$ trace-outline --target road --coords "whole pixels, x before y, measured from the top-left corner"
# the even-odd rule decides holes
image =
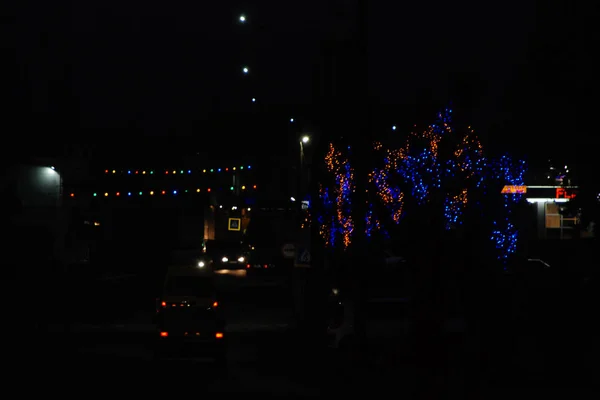
[[[29,353],[27,357],[19,357],[17,364],[25,370],[31,369],[31,358],[37,359],[35,366],[47,379],[56,381],[65,380],[118,390],[139,387],[152,391],[156,388],[176,388],[194,387],[195,393],[258,393],[289,396],[314,397],[321,393],[320,363],[311,362],[298,354],[308,354],[294,337],[291,291],[285,278],[250,278],[233,274],[215,276],[221,295],[220,302],[228,324],[226,332],[228,343],[228,370],[224,372],[217,369],[207,360],[159,361],[153,358],[156,329],[153,323],[155,298],[147,277],[133,275],[101,279],[101,283],[90,284],[69,300],[68,325],[52,320],[48,321],[45,335],[24,335],[20,340],[32,343],[25,347],[24,354]]]
[[[155,310],[155,282],[148,276],[133,275],[100,279],[96,283],[83,285],[67,295],[59,290],[52,296],[44,295],[49,312],[43,330],[31,328],[18,331],[18,342],[4,341],[8,346],[15,382],[25,381],[22,386],[37,389],[26,380],[33,372],[45,385],[60,386],[61,393],[80,395],[83,386],[93,392],[105,391],[113,395],[132,389],[136,395],[153,394],[159,389],[178,391],[192,390],[196,393],[255,393],[264,396],[286,396],[298,398],[361,393],[397,393],[409,398],[417,385],[428,387],[434,376],[445,377],[442,391],[464,397],[469,387],[485,398],[498,398],[517,393],[540,393],[539,385],[525,384],[551,360],[554,367],[561,364],[555,359],[564,355],[556,350],[568,348],[582,353],[581,345],[565,338],[555,349],[551,343],[557,334],[547,330],[547,338],[523,335],[503,341],[501,334],[494,335],[490,346],[497,354],[520,346],[526,350],[522,353],[536,356],[521,359],[518,373],[507,374],[500,365],[487,369],[502,373],[496,377],[481,375],[465,362],[478,348],[455,351],[454,360],[439,371],[418,369],[429,366],[413,362],[399,362],[389,355],[367,363],[354,364],[350,371],[328,353],[311,346],[294,332],[291,291],[286,278],[251,278],[234,274],[225,274],[215,277],[223,295],[221,302],[228,322],[228,368],[226,372],[215,369],[212,364],[195,360],[171,362],[153,360],[153,344],[156,332],[152,320]],[[568,378],[578,388],[594,377],[580,376],[581,380]],[[569,364],[561,369],[577,371],[581,366]],[[33,319],[25,315],[24,323],[14,326],[27,326]],[[554,394],[560,393],[555,386],[547,390]],[[559,382],[564,375],[552,374]],[[543,344],[541,351],[530,350]],[[590,354],[598,354],[598,349],[591,349]],[[68,314],[60,314],[60,310],[69,310]],[[546,379],[541,387],[548,387]]]
[[[30,335],[20,333],[20,342],[25,344],[14,363],[18,376],[30,375],[34,370],[48,382],[76,382],[75,391],[84,384],[95,390],[122,391],[128,389],[152,392],[157,389],[176,390],[193,389],[195,393],[256,393],[265,396],[284,396],[294,398],[314,397],[329,394],[351,394],[357,390],[368,390],[373,393],[372,385],[377,382],[376,388],[383,393],[399,386],[408,387],[409,376],[392,376],[398,370],[369,370],[365,367],[353,370],[350,379],[348,369],[342,368],[331,354],[308,343],[306,339],[295,333],[292,303],[292,291],[286,278],[254,277],[232,274],[220,274],[215,278],[222,295],[221,302],[227,321],[228,367],[226,373],[215,368],[212,363],[201,360],[171,361],[159,361],[153,359],[153,344],[156,337],[156,329],[152,322],[155,311],[155,297],[149,277],[132,275],[99,279],[99,283],[84,285],[80,288],[72,288],[78,293],[54,299],[60,309],[68,309],[69,313],[61,317],[70,324],[63,324],[50,318],[43,335],[32,329]]]

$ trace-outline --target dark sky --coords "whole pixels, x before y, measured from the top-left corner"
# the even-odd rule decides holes
[[[352,18],[352,1],[261,1],[250,7],[243,1],[104,1],[91,1],[19,3],[8,13],[14,17],[5,38],[9,48],[6,78],[9,89],[3,95],[8,107],[6,127],[28,143],[32,133],[45,149],[68,140],[100,142],[112,150],[144,151],[150,142],[161,149],[178,142],[204,151],[214,142],[235,152],[246,152],[254,142],[276,147],[294,132],[287,119],[297,117],[299,127],[310,124],[318,72],[322,68],[323,40],[343,33],[346,22]],[[428,0],[411,2],[369,1],[368,50],[368,88],[373,105],[374,123],[383,132],[393,124],[407,127],[451,100],[463,121],[470,121],[493,148],[512,150],[543,158],[548,154],[566,152],[575,159],[590,152],[591,135],[585,127],[594,106],[586,104],[596,81],[592,80],[593,34],[590,11],[575,1],[512,1],[497,2]],[[360,92],[366,86],[364,77],[352,76],[352,56],[347,56],[341,64],[340,84]],[[245,26],[236,21],[242,12],[249,18]],[[242,66],[250,66],[250,76],[242,76]]]

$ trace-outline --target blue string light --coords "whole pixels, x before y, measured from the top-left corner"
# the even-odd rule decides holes
[[[452,133],[451,120],[452,110],[448,109],[438,114],[436,122],[420,135],[413,135],[405,147],[397,150],[383,150],[381,143],[375,143],[375,150],[383,152],[383,165],[372,170],[369,178],[375,189],[376,197],[390,214],[394,223],[399,224],[404,214],[405,190],[421,205],[429,201],[434,191],[443,192],[443,204],[446,229],[453,229],[463,224],[463,216],[473,191],[483,192],[490,183],[523,186],[526,169],[525,161],[514,161],[507,155],[491,161],[486,158],[481,144],[470,128],[457,147],[452,158],[444,161],[439,160],[438,146],[441,140]],[[328,245],[333,246],[341,242],[347,247],[354,226],[351,219],[352,194],[354,190],[354,179],[349,162],[331,145],[326,161],[329,171],[333,174],[335,187],[331,190],[322,187],[320,193],[324,214],[317,217],[323,235]],[[524,197],[521,193],[506,195],[503,200],[503,218],[494,219],[491,237],[500,259],[505,264],[516,251],[519,233],[511,219],[514,206]],[[375,214],[373,202],[369,202],[365,218],[367,238],[377,230],[388,238],[389,234]],[[418,146],[417,140],[426,140],[424,148]]]
[[[499,253],[498,258],[504,265],[505,268],[512,255],[516,252],[519,233],[511,219],[514,205],[521,201],[523,197],[522,193],[503,194],[503,210],[504,218],[500,218],[493,221],[494,227],[492,232],[491,239]],[[524,160],[515,161],[507,155],[503,155],[498,159],[493,161],[491,167],[492,178],[502,185],[510,185],[521,186],[525,184],[524,176],[526,172],[526,164]]]
[[[454,183],[449,185],[444,201],[444,214],[446,222],[445,226],[448,231],[462,225],[462,217],[468,202],[469,194],[470,189],[482,189],[486,178],[487,168],[487,161],[484,154],[482,145],[475,135],[472,129],[468,126],[468,131],[459,144],[453,154],[453,159],[446,160],[443,172],[444,181]]]
[[[425,149],[416,156],[408,155],[400,161],[399,167],[397,171],[403,178],[410,188],[412,196],[416,199],[419,204],[425,204],[432,189],[441,187],[441,180],[440,167],[435,156],[430,149]]]
[[[383,228],[381,223],[377,217],[373,209],[373,204],[369,202],[369,206],[366,215],[365,219],[366,225],[366,234],[367,238],[371,238],[375,232],[379,232],[385,237],[383,238],[389,239],[390,235],[388,231]]]
[[[452,109],[446,109],[438,113],[436,123],[431,126],[432,129],[435,134],[440,136],[446,133],[451,133],[452,131],[451,127],[452,117]]]

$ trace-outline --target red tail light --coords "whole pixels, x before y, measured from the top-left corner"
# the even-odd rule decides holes
[[[247,264],[246,267],[248,269],[252,266],[249,264]]]
[[[168,332],[160,332],[160,337],[168,337]]]
[[[224,336],[224,334],[220,332],[218,332],[215,334],[215,338],[218,339],[222,339]]]
[[[218,307],[218,303],[216,300],[214,303],[213,301],[212,307],[214,308]]]
[[[162,301],[164,302],[161,302],[161,306],[164,307],[166,307],[166,302]]]

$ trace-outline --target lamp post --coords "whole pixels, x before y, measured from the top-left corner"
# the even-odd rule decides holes
[[[304,161],[305,157],[304,152],[304,145],[309,143],[310,139],[310,137],[306,135],[301,138],[300,143],[300,174],[299,197],[302,199],[304,195],[303,193],[304,189]]]

